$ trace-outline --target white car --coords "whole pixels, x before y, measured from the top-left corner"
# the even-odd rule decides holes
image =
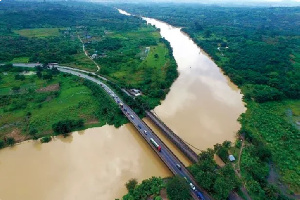
[[[196,190],[195,186],[191,183],[189,184],[191,188],[191,189],[195,191]]]

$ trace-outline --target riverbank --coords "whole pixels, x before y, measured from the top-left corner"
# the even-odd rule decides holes
[[[274,198],[283,194],[289,195],[299,191],[299,178],[297,166],[300,158],[296,155],[299,150],[297,142],[299,138],[299,129],[296,124],[299,120],[299,77],[299,44],[299,40],[295,37],[296,29],[283,21],[281,17],[271,14],[271,10],[264,8],[256,8],[247,14],[248,8],[236,8],[189,6],[183,7],[176,5],[163,7],[157,6],[134,6],[126,5],[125,9],[136,14],[157,18],[179,27],[184,26],[183,30],[202,48],[208,53],[231,80],[241,88],[247,108],[246,113],[240,116],[241,129],[238,134],[244,134],[247,142],[251,144],[244,149],[241,158],[241,174],[251,197],[255,199]],[[280,182],[268,184],[266,182],[269,172],[268,163],[272,159],[280,173]],[[290,22],[294,20],[297,12],[297,8],[280,8],[276,13],[282,13]],[[257,28],[265,23],[257,17],[257,13],[264,13],[264,17],[270,21],[269,25],[270,33]],[[283,182],[288,185],[291,190],[286,192],[278,187]],[[242,14],[244,16],[239,22],[235,19]],[[276,35],[282,38],[281,42],[276,41]],[[274,188],[274,193],[269,193],[269,188]],[[176,13],[186,13],[182,16],[178,17]],[[228,25],[228,20],[235,22]],[[259,148],[259,153],[252,149]],[[187,14],[184,9],[190,9]],[[197,15],[201,11],[203,16]],[[286,48],[279,48],[284,44]]]
[[[124,119],[123,115],[118,116],[115,112],[117,107],[103,91],[97,91],[97,98],[94,94],[94,89],[92,84],[86,82],[80,78],[66,74],[60,73],[56,70],[49,70],[41,68],[16,68],[9,65],[9,67],[1,66],[1,86],[0,93],[1,103],[0,112],[1,116],[0,131],[0,135],[1,147],[12,145],[16,142],[20,142],[30,139],[35,139],[58,134],[53,131],[54,124],[68,120],[83,120],[83,126],[75,128],[77,130],[98,126],[102,126],[108,123],[114,124],[110,116],[115,116],[115,119]],[[127,122],[125,120],[117,126]],[[102,114],[105,109],[106,115]]]

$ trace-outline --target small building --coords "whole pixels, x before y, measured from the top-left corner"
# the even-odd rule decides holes
[[[140,90],[136,89],[130,89],[129,91],[131,95],[135,96],[136,97],[141,95],[142,94]]]
[[[229,155],[229,157],[228,157],[231,162],[235,161],[235,157],[233,155]]]
[[[97,54],[93,54],[91,57],[91,59],[93,59],[97,58],[98,55]]]

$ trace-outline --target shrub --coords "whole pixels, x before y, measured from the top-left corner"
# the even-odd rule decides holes
[[[84,123],[85,122],[81,119],[79,120],[67,120],[59,121],[59,122],[52,125],[52,128],[54,132],[58,134],[62,134],[66,136],[67,134],[76,128],[78,128],[83,127]]]
[[[136,179],[131,179],[126,183],[126,187],[128,191],[129,192],[133,191],[136,186],[138,183]]]
[[[0,149],[4,147],[5,146],[5,142],[1,140],[0,141]]]
[[[46,137],[41,138],[40,142],[41,140],[41,143],[47,143],[51,141],[53,139],[49,136],[44,136]]]
[[[11,137],[8,137],[6,141],[6,142],[9,146],[13,146],[15,143],[15,139]]]

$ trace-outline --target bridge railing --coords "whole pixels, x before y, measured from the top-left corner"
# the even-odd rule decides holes
[[[192,162],[196,163],[198,160],[198,156],[183,140],[176,134],[163,122],[150,111],[146,111],[147,118],[148,117],[149,117],[153,123],[157,125],[162,131],[164,135],[172,141]]]

